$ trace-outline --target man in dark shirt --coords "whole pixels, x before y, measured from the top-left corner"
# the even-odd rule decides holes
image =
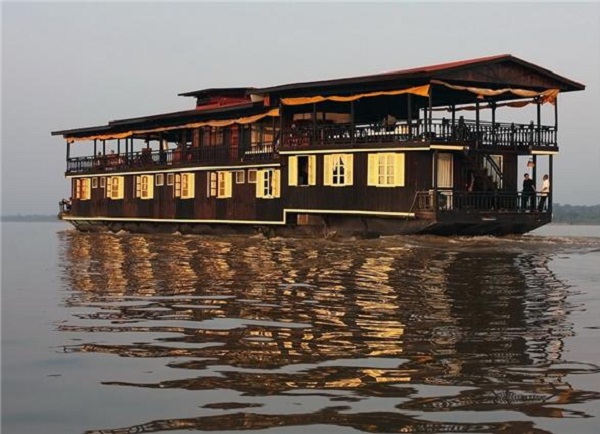
[[[521,205],[522,210],[526,210],[528,207],[533,212],[535,208],[535,187],[533,179],[530,178],[528,173],[525,173],[524,176],[522,194],[522,201]]]

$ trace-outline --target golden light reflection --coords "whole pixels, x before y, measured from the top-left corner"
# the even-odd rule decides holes
[[[461,410],[508,409],[530,414],[560,414],[546,405],[563,405],[586,399],[585,394],[567,393],[573,388],[564,380],[567,374],[551,365],[561,361],[564,338],[572,333],[568,320],[567,286],[555,278],[540,255],[525,255],[505,249],[450,251],[448,246],[431,245],[397,246],[398,240],[380,240],[357,243],[333,243],[323,240],[298,240],[124,235],[120,236],[73,234],[67,237],[64,258],[65,277],[73,292],[72,304],[82,307],[78,292],[86,292],[91,309],[106,309],[107,315],[90,314],[91,325],[84,314],[58,329],[88,333],[89,341],[64,348],[69,352],[108,353],[123,357],[165,358],[169,368],[178,370],[174,380],[157,379],[146,383],[107,380],[104,384],[160,389],[205,391],[234,390],[245,396],[262,397],[295,393],[349,393],[348,399],[404,396],[400,410],[426,412],[445,408]],[[449,395],[424,398],[418,394],[421,385],[458,386],[460,390]],[[286,423],[279,414],[266,422],[250,412],[245,417],[262,421],[246,428],[259,429]],[[398,416],[387,412],[372,422],[374,430],[385,430],[390,419],[399,424]],[[109,341],[119,332],[143,333],[145,344],[134,337],[127,343]],[[100,307],[93,302],[118,294],[128,297]],[[189,424],[217,422],[209,417],[190,418]],[[407,433],[422,422],[406,418]],[[104,331],[104,343],[98,343],[93,334]],[[316,411],[313,423],[326,423]],[[346,423],[362,428],[360,421],[347,419]],[[499,426],[493,425],[480,431],[494,432]],[[350,417],[333,411],[333,419]],[[534,364],[539,369],[529,371],[521,369]],[[181,371],[190,370],[189,378],[182,378]],[[99,317],[106,327],[98,326]]]

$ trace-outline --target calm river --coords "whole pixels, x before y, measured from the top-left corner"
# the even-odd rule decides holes
[[[2,434],[204,432],[319,433],[458,432],[481,433],[600,433],[600,226],[548,226],[524,237],[486,238],[393,237],[375,240],[347,241],[148,235],[79,234],[63,223],[2,223]]]

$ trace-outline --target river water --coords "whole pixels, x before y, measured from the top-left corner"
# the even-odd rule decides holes
[[[565,433],[600,433],[600,226],[547,226],[525,236],[502,238],[451,238],[410,236],[358,241],[305,240],[195,236],[80,234],[61,223],[2,223],[2,434],[199,432],[340,433],[376,432]]]

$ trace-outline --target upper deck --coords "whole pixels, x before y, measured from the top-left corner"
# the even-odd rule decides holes
[[[435,148],[439,146],[501,154],[532,155],[536,153],[555,154],[558,150],[557,136],[558,124],[557,98],[559,93],[585,89],[582,85],[538,66],[509,55],[501,55],[366,76],[277,86],[266,88],[232,88],[210,89],[179,94],[197,99],[193,110],[109,122],[103,126],[53,132],[67,139],[67,175],[113,171],[159,170],[166,167],[244,165],[278,161],[280,153],[378,147]],[[498,120],[498,109],[511,106],[511,114]],[[554,104],[554,110],[541,115],[544,104]],[[526,124],[520,113],[529,110]],[[441,111],[448,113],[446,117],[438,116]]]
[[[95,173],[142,170],[156,170],[179,167],[237,165],[261,163],[278,161],[280,152],[361,148],[372,146],[385,147],[401,146],[411,148],[434,147],[438,145],[450,145],[497,154],[508,152],[526,155],[533,151],[557,153],[558,147],[555,126],[527,124],[479,122],[467,119],[460,125],[451,123],[450,119],[434,119],[429,126],[417,121],[411,124],[405,121],[385,126],[377,124],[343,124],[287,127],[274,139],[257,142],[222,143],[217,145],[178,147],[167,149],[154,149],[147,147],[131,152],[106,153],[101,151],[87,156],[71,157],[67,159],[67,174]]]

